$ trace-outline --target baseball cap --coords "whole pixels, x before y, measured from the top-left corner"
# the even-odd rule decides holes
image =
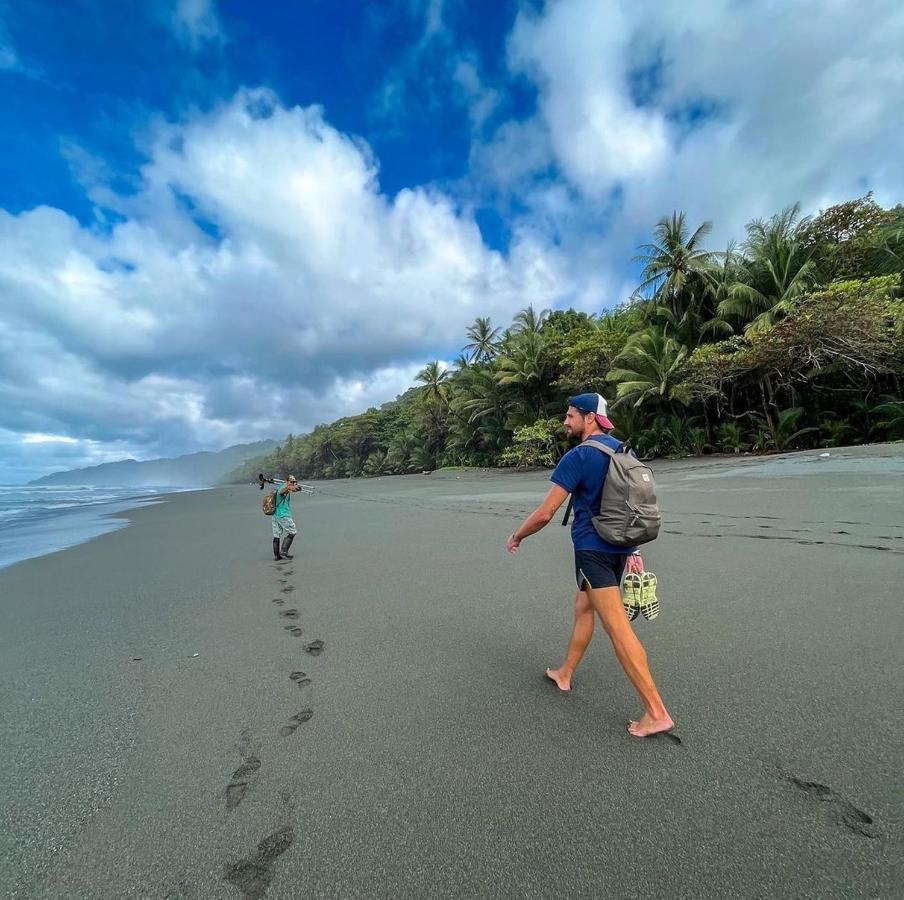
[[[601,428],[609,430],[614,429],[614,425],[607,415],[607,402],[604,397],[596,393],[584,393],[571,398],[568,401],[569,406],[573,407],[582,412],[594,414],[597,421]]]

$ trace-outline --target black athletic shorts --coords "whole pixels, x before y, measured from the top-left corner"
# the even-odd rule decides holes
[[[593,589],[616,587],[620,585],[628,554],[617,554],[588,550],[581,550],[575,549],[575,570],[578,589],[583,590],[586,582]]]

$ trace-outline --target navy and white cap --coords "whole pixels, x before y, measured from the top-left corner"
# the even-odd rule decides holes
[[[569,399],[568,404],[580,411],[586,413],[593,413],[597,421],[601,428],[608,430],[615,429],[613,424],[607,415],[607,402],[602,395],[595,393],[585,393],[576,396]]]

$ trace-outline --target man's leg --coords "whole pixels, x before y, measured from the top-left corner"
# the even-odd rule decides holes
[[[281,555],[286,559],[294,559],[293,555],[288,553],[297,532],[293,517],[285,517],[281,520],[281,524],[284,535],[281,548]]]
[[[646,652],[634,632],[625,614],[619,589],[613,588],[588,589],[590,602],[600,617],[604,629],[612,642],[618,661],[639,694],[645,709],[644,715],[637,721],[629,723],[629,730],[634,736],[643,737],[672,729],[674,723],[665,708],[649,669]]]
[[[595,625],[594,611],[586,592],[580,589],[575,595],[574,624],[564,664],[557,669],[546,669],[546,675],[556,683],[560,690],[568,692],[571,688],[571,680],[575,671],[586,651],[592,639]]]
[[[280,542],[283,535],[283,531],[280,520],[275,515],[272,519],[273,549],[275,559],[278,561],[283,559],[280,549]]]

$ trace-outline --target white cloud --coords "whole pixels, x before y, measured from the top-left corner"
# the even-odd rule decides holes
[[[479,67],[475,59],[468,57],[461,57],[456,62],[452,74],[453,80],[457,83],[463,94],[468,107],[469,115],[474,129],[479,131],[500,102],[499,92],[484,85],[479,72]]]
[[[77,439],[62,435],[56,435],[37,433],[26,433],[22,439],[22,444],[42,444],[51,443],[74,444],[78,443]]]
[[[568,3],[551,3],[543,14],[520,13],[509,43],[509,63],[515,71],[528,73],[540,87],[540,111],[548,127],[553,149],[567,177],[591,195],[606,193],[614,182],[625,177],[647,177],[657,172],[667,158],[668,144],[666,125],[662,113],[636,107],[630,98],[625,73],[630,61],[631,24],[622,3],[595,0],[574,0]]]
[[[380,193],[376,162],[365,143],[331,128],[318,108],[286,108],[270,91],[244,91],[216,110],[178,124],[160,124],[153,129],[138,194],[118,198],[105,184],[92,184],[93,196],[104,198],[124,220],[107,231],[84,227],[62,211],[44,207],[16,215],[0,212],[0,381],[5,385],[0,427],[98,441],[122,440],[155,456],[294,432],[389,399],[407,388],[428,358],[445,354],[477,315],[490,315],[503,324],[529,302],[549,307],[566,287],[557,259],[526,227],[517,233],[507,256],[486,248],[472,216],[443,194],[427,188],[406,189],[391,199]]]
[[[222,43],[225,37],[216,8],[216,0],[177,0],[172,12],[171,21],[174,32],[179,39],[196,50],[206,43]]]
[[[736,3],[731,0],[711,0],[691,5],[670,0],[651,5],[605,0],[551,0],[539,14],[523,10],[509,39],[508,57],[512,72],[529,76],[538,89],[538,114],[527,121],[504,123],[489,144],[475,147],[473,160],[488,163],[481,173],[528,207],[528,219],[547,218],[551,193],[546,172],[552,164],[573,193],[557,216],[557,233],[575,266],[571,273],[579,282],[598,277],[600,265],[611,273],[624,272],[635,246],[649,235],[656,220],[676,208],[687,210],[690,221],[714,220],[713,242],[742,237],[744,222],[770,214],[799,199],[807,213],[873,189],[880,203],[900,202],[904,188],[904,128],[904,62],[900,50],[904,36],[904,7],[894,0],[876,0],[866,6],[853,0]],[[645,97],[632,88],[632,78],[647,70]],[[544,176],[539,189],[531,185],[531,166]],[[589,229],[600,248],[587,257]],[[539,135],[527,152],[522,136]],[[601,221],[600,203],[611,207]]]

